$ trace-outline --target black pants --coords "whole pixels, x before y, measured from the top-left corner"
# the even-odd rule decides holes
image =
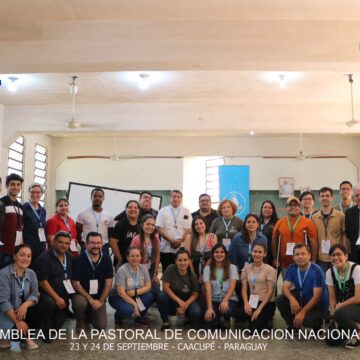
[[[306,315],[303,322],[303,326],[311,328],[315,330],[320,329],[322,325],[325,312],[324,307],[322,303],[317,303]],[[293,322],[295,315],[291,311],[290,303],[287,297],[283,295],[279,295],[275,300],[277,308],[279,309],[281,315],[286,322],[289,327],[293,327]],[[298,297],[293,294],[296,298]]]
[[[356,304],[354,305],[349,305],[342,307],[335,311],[333,316],[334,320],[338,323],[340,327],[346,330],[350,330],[352,331],[354,330],[359,331],[359,328],[357,324],[360,323],[360,304]]]
[[[49,329],[55,329],[57,330],[61,328],[65,321],[67,317],[67,308],[63,309],[59,309],[56,304],[54,299],[45,293],[40,293],[39,304],[41,307],[46,309],[46,316],[43,316],[42,326],[41,326],[45,336],[48,336]]]
[[[275,302],[268,302],[262,310],[258,317],[255,320],[251,321],[251,316],[247,315],[247,316],[249,323],[249,328],[252,332],[253,331],[255,330],[260,331],[266,328],[269,322],[273,317],[275,312],[276,307]],[[259,302],[258,306],[260,306],[261,302]]]
[[[167,253],[161,252],[160,255],[160,260],[162,267],[162,272],[164,273],[167,267],[170,265],[175,263],[175,254],[173,253]]]

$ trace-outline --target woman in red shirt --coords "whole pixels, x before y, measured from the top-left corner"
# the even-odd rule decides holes
[[[48,244],[50,247],[57,231],[64,231],[68,232],[71,236],[71,244],[70,248],[72,255],[77,257],[78,253],[77,232],[76,225],[73,219],[69,215],[69,204],[68,199],[64,198],[60,198],[56,203],[56,214],[47,221],[46,232]]]

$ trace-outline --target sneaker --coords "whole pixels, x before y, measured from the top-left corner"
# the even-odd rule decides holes
[[[145,316],[141,316],[135,319],[135,323],[140,326],[143,327],[147,328],[150,327],[149,323]]]
[[[0,349],[6,349],[10,347],[10,341],[8,340],[3,339],[1,340],[0,341]]]
[[[39,348],[39,345],[35,343],[36,342],[31,339],[28,339],[26,342],[26,348],[29,350],[35,350]]]
[[[167,329],[170,329],[170,327],[169,323],[163,323],[161,328],[160,331],[163,332]]]
[[[21,353],[21,351],[20,342],[18,341],[11,341],[10,344],[10,351],[13,352],[17,353]]]
[[[351,339],[346,343],[345,348],[352,350],[360,348],[360,340],[355,337]]]

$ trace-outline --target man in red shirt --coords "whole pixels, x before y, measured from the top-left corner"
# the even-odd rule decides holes
[[[293,263],[293,250],[295,245],[299,243],[305,243],[309,245],[311,249],[311,261],[316,262],[318,248],[316,227],[313,222],[300,214],[300,202],[298,198],[291,196],[286,201],[287,216],[284,217],[278,220],[274,228],[272,238],[272,248],[274,256],[274,260],[273,264],[276,268],[280,267],[283,275],[284,276],[287,269],[290,264]]]

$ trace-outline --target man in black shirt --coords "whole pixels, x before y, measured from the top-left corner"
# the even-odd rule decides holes
[[[211,196],[205,193],[199,196],[199,205],[200,209],[192,213],[192,217],[193,219],[198,215],[199,215],[203,216],[206,220],[208,224],[208,225],[210,229],[211,224],[218,216],[216,210],[212,209],[211,206]]]
[[[48,250],[37,258],[34,265],[34,269],[38,278],[40,289],[40,296],[39,303],[46,303],[47,314],[44,326],[44,332],[46,337],[49,329],[60,329],[65,321],[69,304],[69,295],[75,292],[71,285],[72,267],[72,256],[69,251],[71,240],[70,234],[64,231],[59,231],[55,236],[53,242],[53,246]]]

